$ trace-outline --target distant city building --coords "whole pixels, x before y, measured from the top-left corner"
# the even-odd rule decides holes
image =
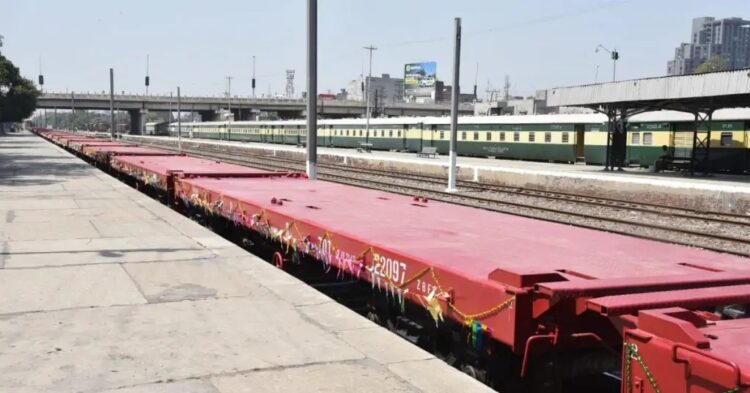
[[[436,102],[450,102],[452,98],[452,86],[448,85],[444,85],[441,81],[437,85],[439,89]],[[474,102],[475,98],[474,93],[459,93],[459,103]]]
[[[370,81],[370,87],[369,91],[370,95],[371,103],[381,106],[396,103],[403,102],[404,88],[404,81],[400,78],[391,78],[389,74],[383,74],[379,77],[373,76]],[[364,93],[365,79],[360,78],[349,82],[345,91],[347,99],[358,101],[365,101]]]
[[[679,75],[693,73],[697,67],[713,56],[721,56],[726,62],[728,70],[750,67],[750,21],[739,18],[716,19],[712,17],[693,18],[691,39],[690,43],[682,43],[675,50],[675,58],[667,63],[667,75]]]

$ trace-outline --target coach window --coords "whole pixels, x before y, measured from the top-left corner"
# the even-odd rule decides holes
[[[466,132],[462,132],[461,140],[462,138],[462,140],[466,140],[467,136],[467,133]]]
[[[499,135],[499,140],[502,142],[506,141],[505,140],[505,132],[500,132]]]
[[[551,142],[551,132],[545,132],[544,140],[546,144]]]
[[[562,135],[562,143],[568,143],[569,141],[569,133],[567,132],[563,132]]]
[[[492,137],[491,139],[491,134],[490,132],[486,132],[486,139],[487,141],[491,141]]]
[[[442,140],[444,139],[444,131],[440,131],[439,135],[439,139]]]
[[[518,132],[514,132],[513,138],[514,142],[519,142],[520,140],[520,133]]]
[[[398,130],[397,133],[397,137],[399,137],[400,139],[401,135],[401,130]]]
[[[479,132],[474,132],[473,135],[473,140],[477,141],[478,139],[479,141]]]
[[[733,136],[731,132],[723,132],[721,133],[720,142],[720,146],[731,146],[733,138]]]
[[[360,128],[359,132],[359,136],[362,137],[363,136],[363,132]]]
[[[381,137],[384,137],[385,135],[385,131],[383,130],[381,130]]]
[[[632,145],[636,145],[640,144],[640,133],[635,132],[631,134],[631,143]]]
[[[393,130],[389,130],[389,137],[393,137]]]
[[[642,144],[645,145],[652,145],[652,140],[653,136],[651,132],[644,132],[643,135]]]
[[[530,132],[528,136],[528,141],[531,142],[535,142],[535,134],[534,132]]]

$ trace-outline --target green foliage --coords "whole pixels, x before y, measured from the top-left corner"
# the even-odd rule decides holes
[[[46,124],[50,127],[59,129],[74,130],[108,131],[110,126],[110,116],[109,112],[101,111],[94,111],[76,110],[75,112],[65,111],[59,111],[57,114],[47,109],[46,118]],[[129,125],[130,119],[126,112],[115,112],[115,123],[120,130],[123,125]],[[43,125],[45,121],[44,115],[38,112],[32,120],[34,124]]]
[[[706,60],[703,64],[699,65],[695,70],[694,73],[698,74],[711,72],[722,71],[727,69],[727,62],[725,58],[719,55],[715,55]]]
[[[34,86],[33,82],[21,76],[19,70],[11,61],[0,53],[0,122],[19,122],[29,117],[35,111],[37,98],[40,94],[39,90]],[[2,36],[0,36],[0,47],[2,42]]]

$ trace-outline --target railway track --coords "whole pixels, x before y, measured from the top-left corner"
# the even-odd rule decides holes
[[[431,199],[526,217],[655,240],[737,255],[750,256],[750,217],[720,212],[696,212],[689,209],[580,195],[518,188],[461,181],[457,185],[461,191],[454,193],[444,191],[445,181],[443,177],[388,172],[382,170],[341,167],[319,163],[319,177],[326,180],[406,195],[425,197]],[[196,156],[265,169],[304,171],[304,162],[282,158],[232,152],[225,149],[215,149],[205,145],[201,149],[183,148],[184,153]],[[177,150],[174,146],[163,143],[146,143],[153,147]]]

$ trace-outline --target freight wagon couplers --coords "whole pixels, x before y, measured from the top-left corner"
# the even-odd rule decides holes
[[[623,316],[632,327],[625,329],[623,335],[622,382],[625,392],[646,391],[687,391],[733,393],[750,391],[750,373],[747,356],[741,355],[750,335],[750,320],[745,319],[712,321],[708,321],[702,317],[700,313],[677,307],[640,311],[637,316]]]

